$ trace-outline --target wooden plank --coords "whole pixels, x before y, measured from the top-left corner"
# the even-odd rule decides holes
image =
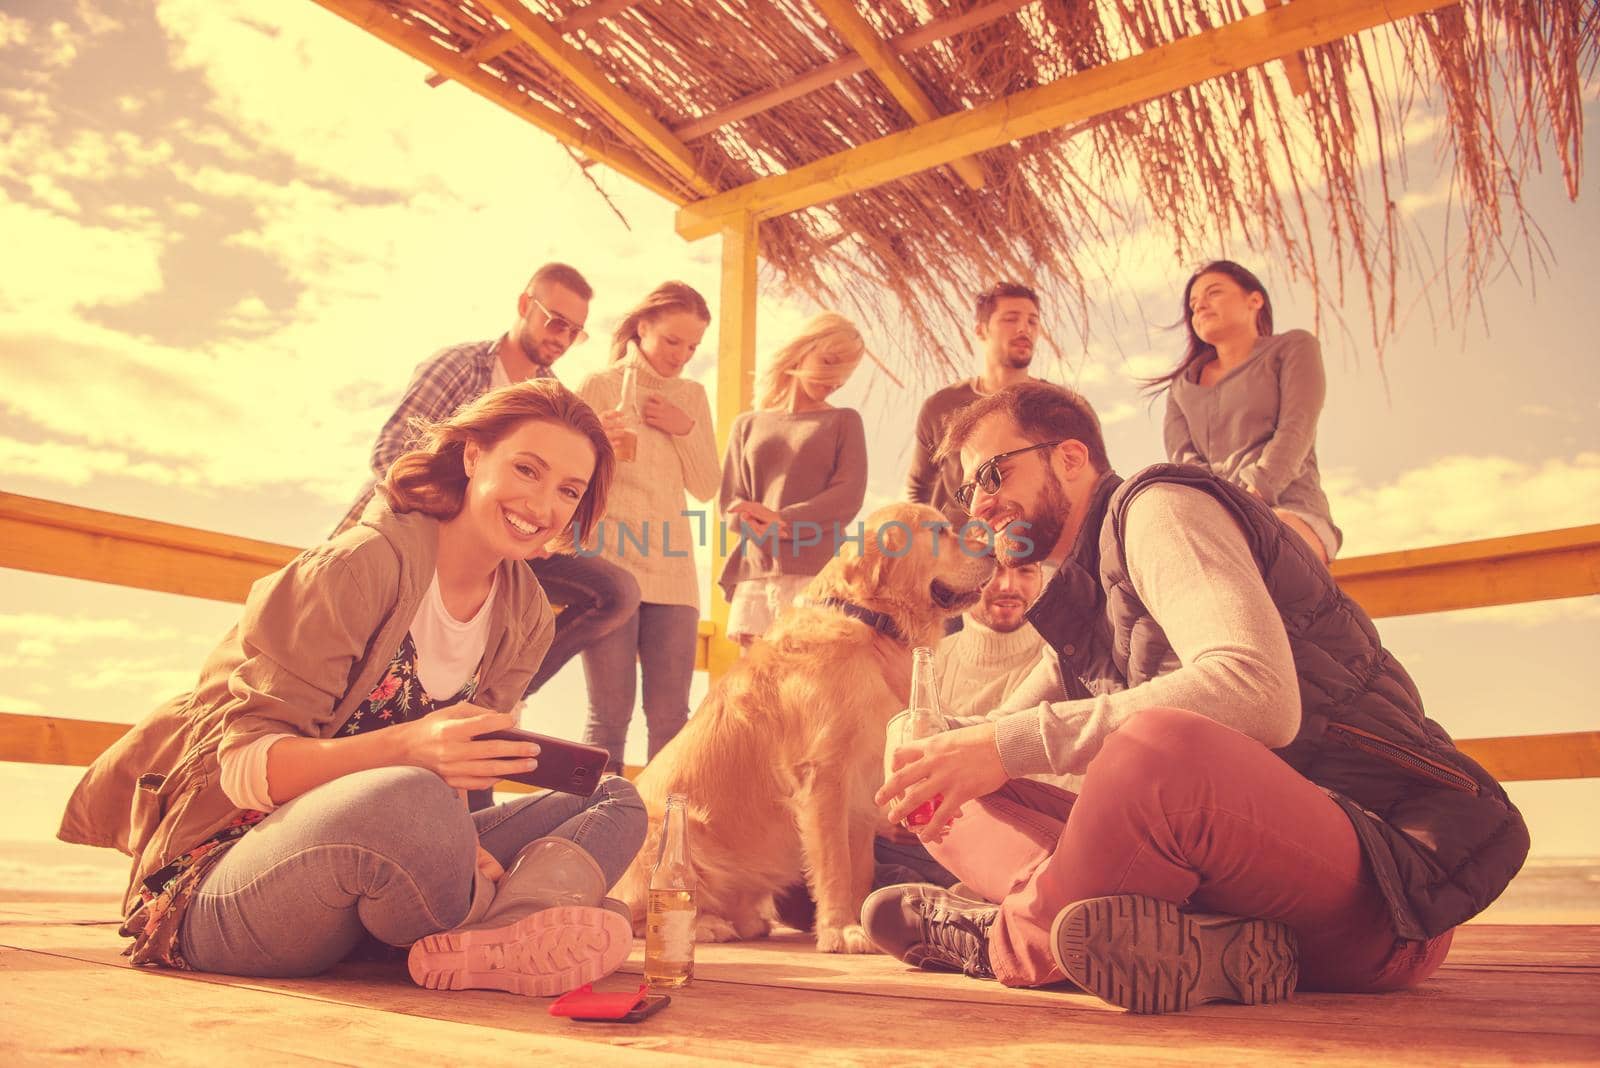
[[[0,566],[241,603],[252,581],[284,565],[300,551],[293,547],[0,492]],[[1338,560],[1331,569],[1342,587],[1376,618],[1424,612],[1508,604],[1600,593],[1600,523],[1557,530]],[[739,352],[740,358],[718,361],[718,444],[724,449],[734,414],[751,404],[754,369],[755,226],[731,228],[724,247],[723,311],[718,334],[723,353]]]
[[[753,406],[759,237],[759,226],[753,218],[746,216],[731,220],[722,233],[722,245],[716,399],[718,454],[725,454],[735,417]],[[708,593],[714,632],[706,641],[706,665],[713,683],[738,659],[738,646],[725,638],[729,606],[718,581],[728,555],[725,540],[717,535],[722,516],[714,514],[705,535],[712,549],[712,563],[708,576]]]
[[[701,173],[694,157],[680,140],[641,105],[621,89],[582,52],[567,43],[549,21],[531,12],[518,0],[478,0],[482,5],[505,21],[513,33],[559,75],[566,79],[594,106],[619,122],[667,167],[698,192],[709,196],[718,192],[718,187]]]
[[[1286,78],[1293,94],[1298,97],[1304,97],[1310,90],[1309,73],[1304,56],[1300,53],[1296,53],[1283,59]],[[1270,8],[1281,6],[1287,0],[1265,0],[1265,7]]]
[[[851,0],[813,0],[832,27],[863,60],[910,117],[918,124],[938,118],[940,113],[904,63],[858,11]],[[970,189],[977,190],[985,186],[984,171],[976,159],[968,157],[951,161],[950,166]]]
[[[1600,777],[1600,731],[1567,732],[1569,733],[1466,739],[1458,741],[1458,747],[1502,782],[1593,778]]]
[[[301,551],[294,547],[74,506],[0,491],[0,566],[93,581],[242,603],[252,583],[283,566]],[[705,649],[697,650],[696,670],[705,670]]]
[[[0,761],[66,766],[87,766],[131,728],[131,724],[0,712]],[[494,788],[502,793],[538,793],[541,789],[516,782],[503,781]],[[642,766],[626,765],[623,771],[625,777],[632,779],[642,770]]]
[[[857,53],[840,58],[799,76],[786,79],[774,88],[751,94],[703,116],[673,128],[684,141],[692,141],[727,125],[769,110],[783,103],[818,90],[865,71],[867,67],[865,60]],[[890,52],[898,57],[935,42],[997,20],[1031,5],[1038,0],[995,0],[959,14],[936,19],[886,41]]]
[[[961,1064],[1076,1063],[1326,1063],[1481,1064],[1518,1060],[1548,1063],[1594,1057],[1596,980],[1586,975],[1451,970],[1416,990],[1380,996],[1302,994],[1286,1004],[1248,1008],[1213,1006],[1169,1017],[1132,1017],[1068,988],[1021,992],[958,975],[919,973],[881,956],[827,956],[799,951],[764,977],[752,969],[759,944],[700,947],[696,981],[673,994],[673,1006],[640,1026],[623,1030],[555,1022],[542,1011],[545,1002],[480,992],[430,992],[410,985],[399,962],[341,966],[324,976],[298,980],[239,979],[133,970],[120,961],[113,927],[5,927],[0,942],[21,947],[0,957],[0,1001],[10,1019],[27,1019],[29,1042],[62,1042],[63,1013],[79,1012],[85,1000],[116,1004],[140,1000],[151,1029],[130,1026],[116,1013],[97,1013],[64,1032],[93,1046],[123,1038],[134,1053],[158,1039],[169,1056],[184,1057],[197,1047],[214,1056],[219,1040],[231,1049],[255,1050],[286,1026],[302,1032],[283,1048],[291,1054],[318,1040],[354,1050],[380,1013],[402,1043],[436,1040],[418,1027],[427,1020],[449,1025],[454,1042],[491,1040],[494,1050],[548,1050],[562,1063],[586,1051],[604,1057],[615,1049],[772,1065],[896,1063],[935,1050]],[[943,997],[874,992],[878,978],[912,976],[944,991]],[[849,992],[791,984],[839,981],[859,983]],[[194,1012],[201,1025],[174,1030],[170,1022]],[[604,989],[627,989],[627,976],[602,981]],[[626,968],[637,975],[639,948]]]
[[[536,101],[500,78],[484,71],[478,64],[439,43],[421,29],[395,18],[389,9],[374,0],[314,0],[321,6],[454,80],[547,133],[574,150],[608,166],[673,203],[682,205],[688,199],[681,189],[671,183],[640,155],[620,146],[611,145],[589,130]]]
[[[563,35],[575,32],[633,7],[637,0],[597,0],[559,19],[553,20],[552,25],[556,32]],[[515,47],[518,42],[517,34],[508,29],[500,29],[486,35],[461,54],[463,58],[480,65]],[[424,81],[431,87],[438,87],[451,79],[448,75],[433,73]]]
[[[339,1000],[296,995],[291,989],[81,959],[57,953],[0,949],[0,1052],[11,1065],[72,1060],[134,1060],[212,1068],[222,1059],[238,1064],[326,1063],[349,1064],[477,1064],[524,1068],[529,1064],[726,1064],[730,1061],[631,1048],[632,1030],[624,1037],[607,1028],[587,1028],[548,1016],[546,999],[501,998],[512,1004],[491,1023],[453,1021],[442,1005],[461,997],[494,997],[477,993],[434,993],[442,1008],[431,1014],[402,1013],[367,1004],[358,995]],[[360,985],[346,982],[347,992],[359,995]]]
[[[284,565],[300,551],[292,547],[0,492],[0,566],[242,604],[252,582]]]
[[[1600,777],[1600,730],[1552,734],[1457,740],[1459,748],[1479,762],[1502,782]],[[0,761],[85,767],[128,729],[130,725],[98,721],[0,712]],[[723,668],[737,658],[738,648],[725,639],[716,638],[719,648],[710,655],[723,658]],[[531,792],[531,788],[507,781],[496,788],[509,793]],[[624,772],[631,779],[640,768],[629,765]],[[715,624],[702,620],[703,632]]]
[[[130,729],[130,725],[113,723],[0,712],[0,760],[49,765],[86,767]]]
[[[721,230],[725,219],[749,213],[761,221],[811,207],[1029,136],[1118,111],[1230,73],[1237,72],[1412,15],[1453,4],[1454,0],[1295,0],[1291,3],[984,105],[892,134],[775,176],[759,180],[679,209],[676,224],[678,234],[693,241]]]
[[[1518,603],[1600,593],[1600,523],[1576,527],[1334,561],[1332,572],[1342,588],[1375,618]]]

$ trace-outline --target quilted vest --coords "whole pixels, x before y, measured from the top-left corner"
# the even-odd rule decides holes
[[[1521,815],[1492,776],[1454,746],[1446,731],[1424,714],[1420,695],[1406,671],[1383,646],[1371,618],[1338,587],[1327,569],[1263,502],[1196,466],[1163,464],[1144,469],[1125,482],[1108,473],[1097,487],[1076,545],[1028,616],[1057,654],[1072,698],[1132,687],[1180,666],[1162,630],[1135,592],[1125,564],[1125,520],[1128,507],[1143,489],[1156,482],[1181,484],[1209,494],[1238,522],[1288,635],[1302,699],[1301,727],[1295,740],[1274,752],[1298,772],[1325,789],[1349,816],[1402,939],[1432,938],[1479,913],[1503,891],[1526,858],[1530,839]]]

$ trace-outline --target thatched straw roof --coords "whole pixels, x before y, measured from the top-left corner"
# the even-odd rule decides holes
[[[1175,272],[1228,246],[1236,224],[1256,255],[1277,262],[1332,301],[1347,278],[1362,286],[1380,334],[1392,324],[1402,276],[1443,278],[1454,292],[1474,293],[1501,257],[1538,246],[1522,197],[1524,181],[1552,151],[1577,196],[1583,89],[1600,55],[1594,0],[1466,0],[1392,23],[1392,32],[1349,37],[1021,140],[761,223],[760,251],[767,268],[790,286],[899,333],[911,366],[927,373],[950,361],[970,319],[967,295],[1001,277],[1030,281],[1054,294],[1054,312],[1084,322],[1093,292],[1114,284],[1103,251],[1141,226],[1155,227],[1175,253]],[[450,73],[536,122],[549,118],[578,154],[607,162],[684,204],[913,128],[919,107],[933,116],[962,112],[1252,15],[1242,0],[872,0],[590,0],[317,0],[422,58],[460,52]],[[1408,267],[1405,226],[1396,206],[1405,183],[1402,154],[1406,108],[1418,95],[1443,99],[1457,246]],[[908,73],[910,90],[866,68],[863,26]],[[1392,6],[1323,0],[1294,0],[1286,9]]]

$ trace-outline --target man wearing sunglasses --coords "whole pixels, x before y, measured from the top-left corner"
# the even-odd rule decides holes
[[[922,884],[886,888],[867,898],[862,923],[879,948],[912,962],[1027,986],[1069,980],[1107,1000],[1139,1012],[1175,1011],[1206,1001],[1274,1002],[1299,989],[1377,993],[1416,985],[1443,963],[1453,928],[1488,907],[1520,867],[1529,845],[1525,823],[1500,786],[1424,714],[1417,690],[1361,608],[1341,592],[1318,557],[1258,499],[1198,467],[1161,464],[1122,480],[1111,470],[1093,409],[1068,389],[1032,382],[978,401],[951,421],[942,448],[969,476],[956,495],[1022,556],[1059,565],[1028,617],[1055,652],[1060,676],[1041,668],[987,718],[897,749],[879,800],[895,823],[931,799],[937,806],[919,832],[935,857],[984,902]],[[1021,778],[1039,772],[1085,775],[1077,795]]]
[[[946,425],[953,415],[981,397],[1030,378],[1028,374],[1040,330],[1040,307],[1037,293],[1023,285],[1002,281],[977,296],[975,306],[974,334],[982,347],[982,362],[978,375],[935,392],[923,404],[915,425],[915,451],[907,481],[907,499],[939,508],[957,530],[969,518],[953,496],[962,479],[959,459],[953,456],[940,461],[934,458]]]
[[[409,444],[414,419],[438,420],[489,390],[534,378],[553,378],[552,365],[571,347],[584,341],[592,289],[582,275],[570,265],[551,262],[538,268],[517,298],[515,319],[509,330],[495,339],[471,342],[444,349],[417,367],[397,408],[382,428],[370,458],[374,476],[337,528],[336,534],[358,521],[374,492],[376,482]],[[597,556],[555,555],[530,562],[551,603],[564,607],[557,617],[555,640],[530,684],[530,694],[538,689],[572,657],[628,619],[638,607],[640,595],[636,580],[625,570]]]

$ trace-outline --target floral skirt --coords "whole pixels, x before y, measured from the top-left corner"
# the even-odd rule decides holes
[[[177,858],[145,879],[140,888],[140,901],[121,928],[120,933],[135,940],[123,953],[136,965],[164,966],[190,971],[178,945],[178,937],[188,905],[206,876],[237,840],[265,817],[265,813],[247,811],[216,835]]]

